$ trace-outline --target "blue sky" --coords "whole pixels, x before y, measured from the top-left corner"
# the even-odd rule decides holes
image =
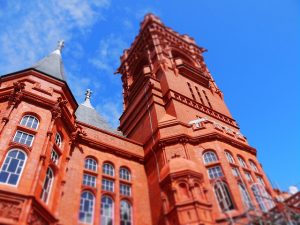
[[[30,66],[53,50],[58,40],[64,39],[66,43],[63,53],[63,58],[69,85],[79,103],[83,101],[84,90],[90,87],[93,91],[93,104],[101,114],[107,118],[113,126],[118,127],[118,119],[122,112],[122,96],[120,76],[112,74],[118,66],[120,56],[124,48],[128,48],[138,32],[140,23],[145,13],[152,12],[158,15],[164,23],[180,33],[192,35],[197,44],[209,50],[204,55],[207,64],[218,85],[225,94],[225,100],[232,114],[240,125],[242,133],[248,138],[250,144],[258,149],[258,157],[274,185],[286,190],[289,185],[300,185],[300,63],[300,4],[298,0],[250,0],[242,1],[238,0],[190,1],[153,1],[89,0],[8,1],[0,0],[0,74],[4,74],[22,69]]]

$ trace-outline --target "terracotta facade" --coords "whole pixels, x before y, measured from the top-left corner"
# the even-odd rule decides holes
[[[229,111],[224,101],[224,97],[207,68],[202,55],[205,49],[197,46],[192,38],[186,35],[181,35],[167,27],[155,15],[147,15],[141,25],[140,32],[129,49],[124,51],[118,71],[123,83],[124,111],[120,119],[120,132],[103,129],[81,121],[75,115],[78,105],[66,82],[36,68],[32,68],[6,75],[1,77],[0,96],[0,114],[1,118],[0,135],[0,224],[81,224],[168,225],[187,224],[191,225],[228,224],[228,218],[235,218],[252,207],[260,211],[268,210],[272,205],[268,198],[274,196],[273,190],[256,156],[256,150],[249,145]],[[32,121],[36,118],[39,125],[35,128]]]

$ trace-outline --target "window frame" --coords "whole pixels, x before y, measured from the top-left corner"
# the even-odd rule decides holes
[[[97,160],[92,157],[86,157],[84,161],[84,169],[90,171],[97,173],[98,171],[98,164]],[[95,163],[95,165],[92,164],[94,163],[89,163],[89,161],[91,161]],[[93,168],[91,169],[90,167],[95,167],[95,171]]]
[[[16,143],[26,146],[30,148],[32,147],[35,137],[35,135],[33,134],[31,134],[20,129],[17,129],[13,138],[13,142]],[[27,140],[27,138],[25,139],[25,143],[18,142],[22,139],[22,135],[24,134],[29,135],[26,137],[31,136],[32,136],[32,141],[31,139],[30,145],[26,144]],[[19,141],[17,141],[15,140],[17,136],[18,131],[19,132],[22,133],[20,137],[19,136]]]
[[[130,182],[131,180],[131,173],[129,169],[125,167],[121,166],[123,167],[120,167],[119,172],[119,178],[126,181]],[[122,174],[122,171],[126,171],[125,173],[123,172]]]
[[[0,184],[6,185],[13,186],[17,187],[18,186],[20,181],[25,167],[27,162],[28,156],[26,152],[22,150],[17,148],[12,148],[14,149],[11,149],[6,153],[0,169],[0,173],[3,172],[3,168],[9,154],[10,153],[14,151],[20,152],[24,154],[25,158],[23,161],[23,162],[20,173],[19,172],[16,184],[13,184],[6,182],[10,179],[7,176],[7,181],[5,182],[0,182]],[[11,158],[8,165],[8,164],[5,172],[7,171],[11,162]],[[10,178],[11,173],[10,171],[8,176],[9,176]],[[18,162],[18,166],[17,167],[19,166],[20,162]],[[19,168],[14,169],[16,170]],[[11,157],[10,155],[9,157]]]
[[[233,156],[230,152],[226,151],[225,150],[225,155],[228,162],[234,164],[235,164],[235,160]]]
[[[223,212],[225,212],[230,211],[235,209],[234,201],[233,200],[232,195],[227,184],[225,182],[221,181],[218,181],[214,184],[213,188],[217,202],[218,202],[219,209]],[[225,205],[223,207],[222,204],[225,204],[220,201],[224,201],[218,197],[220,197],[219,195],[220,193],[222,194],[225,201],[226,203],[226,196],[228,201],[229,200],[226,204],[229,202],[230,204],[231,202],[231,206],[226,209],[226,210],[224,209]],[[220,192],[216,191],[218,190],[215,188],[219,188]],[[226,189],[225,190],[225,192],[224,192],[222,188]],[[219,187],[220,184],[223,187]],[[227,196],[224,195],[226,194]]]
[[[92,224],[94,223],[95,203],[96,198],[94,194],[90,191],[85,190],[81,192],[80,197],[80,202],[78,214],[78,219],[80,223],[88,224]],[[91,213],[90,211],[86,212],[84,211],[85,205],[83,205],[87,202],[90,202],[87,204],[91,204],[90,203],[92,200],[92,205],[89,205],[89,210],[91,209]],[[84,193],[90,194],[91,197],[92,195],[92,199],[89,199],[88,196],[84,199],[83,198],[83,194],[86,194]],[[82,221],[81,218],[81,213],[85,214],[84,215],[84,219]],[[91,221],[88,220],[90,217]],[[82,210],[83,208],[83,212]]]
[[[62,136],[58,131],[55,135],[54,142],[55,143],[57,147],[61,149],[63,141]],[[58,138],[59,136],[60,141],[59,139],[59,145],[58,143],[57,139],[58,140],[57,136]]]
[[[240,156],[237,156],[239,163],[240,166],[244,168],[248,168],[245,160],[243,160],[245,159]]]
[[[114,193],[115,191],[115,185],[114,181],[110,179],[102,178],[101,185],[101,189],[102,191]],[[113,185],[108,185],[108,184],[112,184]],[[109,188],[106,188],[107,187]]]
[[[95,188],[97,187],[97,177],[93,175],[86,173],[84,173],[83,176],[82,183],[83,185],[88,187]]]
[[[210,180],[217,179],[221,177],[224,177],[224,174],[221,166],[220,165],[216,165],[218,166],[215,166],[207,168],[208,176]],[[215,169],[217,168],[220,169],[220,170],[216,172],[211,170]],[[216,174],[222,174],[219,176],[220,175],[216,176],[214,175]],[[213,175],[213,177],[211,177],[211,173]],[[210,171],[211,171],[213,172],[210,173]]]
[[[21,119],[21,120],[19,124],[20,125],[27,128],[35,130],[39,130],[38,129],[40,122],[38,118],[37,117],[30,114],[28,114],[24,115]],[[33,120],[31,126],[27,126],[28,124],[28,122],[31,117]],[[37,124],[35,128],[33,128],[34,122],[37,122]],[[25,123],[23,125],[23,120],[26,119]]]
[[[214,151],[210,150],[205,152],[204,152],[202,156],[204,164],[206,165],[220,161],[219,160],[217,155]]]
[[[100,215],[101,225],[105,225],[114,224],[115,217],[114,213],[115,209],[114,210],[115,204],[114,200],[111,196],[107,195],[103,195],[101,198],[101,206]],[[103,211],[107,210],[107,207],[103,207],[103,199],[105,198],[111,200],[112,205],[108,204],[106,205],[111,206],[110,211],[111,209],[110,214],[112,215],[108,216],[107,215],[107,211],[105,212]],[[104,222],[103,219],[107,220],[111,219],[111,224],[110,222],[109,224],[110,221],[105,221],[108,222],[108,223],[102,223]]]
[[[102,166],[102,174],[108,176],[114,177],[115,175],[115,168],[113,164],[109,162],[104,162]],[[108,166],[111,168],[106,168],[106,166]]]
[[[48,204],[49,202],[49,201],[51,194],[54,181],[55,177],[55,175],[53,169],[50,167],[48,167],[46,173],[43,184],[42,188],[42,192],[41,193],[40,198],[44,203]],[[44,188],[46,181],[47,177],[48,179],[48,171],[51,171],[52,175],[50,182],[50,186],[49,183],[48,181],[47,189],[44,189]],[[44,193],[49,193],[46,195],[46,199],[44,199]]]
[[[133,225],[133,209],[132,205],[128,200],[122,199],[120,202],[120,224],[131,225]],[[123,212],[122,210],[124,210],[124,207],[122,207],[122,203],[126,203],[127,205],[129,210],[126,211],[130,213],[126,216],[130,219],[125,219],[125,221],[122,217],[123,215],[122,211]]]

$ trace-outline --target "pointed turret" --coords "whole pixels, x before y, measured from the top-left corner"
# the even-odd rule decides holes
[[[60,80],[66,80],[64,75],[64,71],[62,59],[61,54],[62,49],[64,46],[64,41],[59,41],[57,46],[56,49],[47,56],[41,60],[33,66],[30,68],[33,68],[39,71],[47,74],[56,78]]]
[[[76,116],[78,121],[82,122],[95,127],[112,132],[116,133],[117,131],[112,128],[111,127],[105,120],[102,116],[99,115],[99,114],[92,105],[90,101],[92,91],[89,89],[88,88],[85,94],[85,101],[81,104],[80,104],[75,113]]]

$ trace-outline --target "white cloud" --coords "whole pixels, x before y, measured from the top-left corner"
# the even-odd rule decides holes
[[[58,40],[63,39],[69,41],[76,35],[84,35],[95,22],[104,18],[100,10],[109,7],[109,0],[103,0],[94,1],[86,0],[59,0],[37,1],[23,1],[19,0],[12,3],[6,3],[0,12],[0,24],[1,28],[0,33],[0,54],[4,56],[0,60],[0,74],[14,71],[28,67],[47,54],[54,48]]]
[[[115,128],[117,128],[119,125],[119,118],[122,112],[122,108],[121,104],[123,104],[119,101],[109,101],[107,100],[101,104],[97,105],[96,108],[97,111],[101,113],[99,114],[104,117],[105,120]]]
[[[104,38],[100,41],[97,53],[90,61],[95,67],[108,73],[112,73],[115,72],[120,61],[120,56],[121,56],[124,49],[129,46],[129,44],[125,42],[122,38],[111,33],[108,37]]]

